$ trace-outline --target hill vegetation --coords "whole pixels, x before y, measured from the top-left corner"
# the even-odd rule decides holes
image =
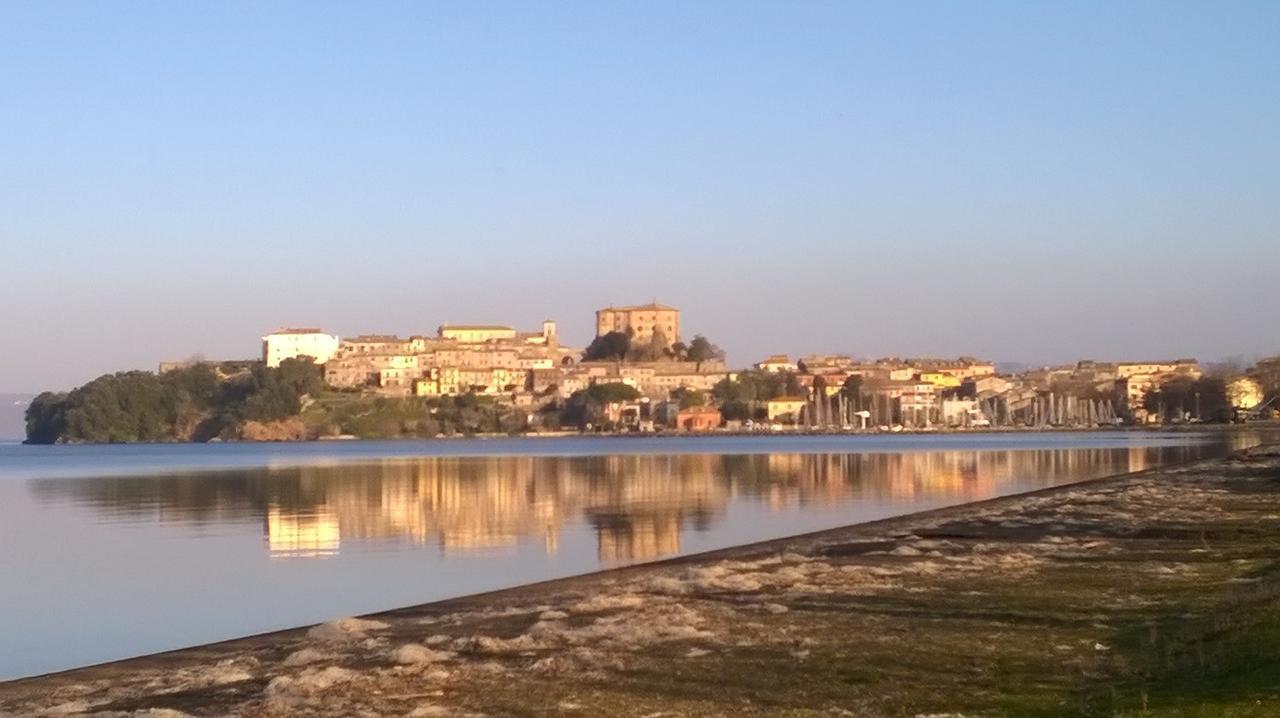
[[[299,414],[305,397],[317,393],[322,386],[321,369],[309,361],[290,359],[275,368],[256,365],[227,372],[225,365],[199,364],[163,373],[133,371],[104,375],[67,393],[44,392],[35,397],[26,411],[26,431],[28,444],[205,441],[215,438],[239,438],[246,424],[279,421]]]
[[[160,374],[136,371],[105,375],[67,393],[45,392],[35,397],[26,411],[26,442],[34,444],[71,443],[194,442],[216,440],[297,440],[344,436],[373,439],[427,437],[484,433],[513,433],[525,429],[527,414],[488,397],[469,395],[434,398],[372,396],[364,393],[326,390],[320,368],[308,360],[289,359],[278,367],[200,364]]]

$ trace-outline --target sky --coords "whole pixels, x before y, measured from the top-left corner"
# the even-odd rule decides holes
[[[153,367],[162,359],[254,357],[263,333],[280,326],[320,326],[333,333],[432,333],[440,323],[502,323],[530,329],[553,317],[568,341],[587,343],[597,307],[657,300],[682,308],[684,334],[704,333],[741,366],[773,353],[844,352],[859,356],[969,354],[1012,363],[1280,354],[1280,3],[1272,2],[677,2],[673,3],[0,2],[0,393],[66,388],[106,372]]]

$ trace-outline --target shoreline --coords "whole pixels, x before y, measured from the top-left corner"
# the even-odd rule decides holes
[[[668,438],[704,439],[708,438],[819,437],[978,435],[1078,433],[1185,433],[1204,432],[1209,433],[1280,429],[1280,419],[1235,424],[1229,423],[1204,423],[1100,426],[1090,427],[942,427],[926,429],[878,430],[844,430],[840,429],[728,430],[690,431],[672,430],[648,432],[591,432],[569,431],[510,433],[485,432],[466,434],[440,435],[432,437],[405,437],[367,438],[351,436],[298,439],[233,439],[204,441],[58,442],[50,444],[30,443],[24,439],[0,440],[0,443],[28,446],[166,446],[197,445],[257,445],[356,444],[374,442],[398,443],[448,441],[487,441],[501,439],[634,439],[638,440]]]
[[[1052,573],[1059,562],[1076,562],[1072,578],[1120,600],[1134,579],[1128,571],[1116,575],[1118,586],[1102,586],[1096,575],[1129,561],[1155,593],[1117,613],[1121,618],[1147,604],[1179,600],[1178,610],[1225,591],[1237,606],[1236,586],[1263,590],[1259,615],[1270,615],[1280,590],[1276,542],[1280,534],[1280,450],[1259,446],[1221,459],[1174,465],[802,535],[462,597],[304,628],[276,632],[0,683],[0,712],[174,710],[192,714],[276,715],[371,710],[378,713],[433,715],[541,715],[582,711],[635,715],[661,710],[711,716],[726,705],[718,694],[697,697],[698,685],[671,686],[669,671],[687,667],[708,683],[729,682],[742,660],[773,674],[792,674],[791,703],[765,708],[749,684],[737,686],[749,715],[807,714],[815,687],[804,674],[818,653],[872,675],[886,668],[856,657],[875,647],[870,634],[834,630],[851,622],[909,633],[931,626],[922,639],[943,642],[967,630],[987,603],[1015,602],[1022,619],[998,621],[998,633],[1015,632],[1039,612],[1057,613],[1052,603],[1038,609],[1024,593],[1031,573]],[[895,684],[882,676],[823,699],[823,710],[852,708],[861,715],[899,714],[895,706],[936,712],[983,707],[946,704],[922,688],[905,697],[875,691]],[[1250,557],[1205,561],[1206,536],[1218,530]],[[1103,635],[1094,642],[1108,649],[1064,651],[1096,672],[1109,666],[1114,639]],[[963,586],[990,594],[978,605],[967,605],[948,623],[935,617],[965,600],[950,594]],[[1221,577],[1199,591],[1160,591],[1198,578],[1173,564]],[[954,684],[930,665],[913,665],[918,677]],[[927,662],[908,646],[898,646],[888,666],[907,658]],[[1072,581],[1046,589],[1083,601]],[[1038,660],[1019,645],[1009,649],[1024,663]],[[1154,567],[1145,540],[1160,542]],[[1131,676],[1120,675],[1106,683],[1109,691]],[[987,643],[975,639],[970,650],[983,654]],[[893,618],[905,611],[922,624]],[[619,680],[637,690],[610,689]],[[998,707],[991,695],[983,710]]]

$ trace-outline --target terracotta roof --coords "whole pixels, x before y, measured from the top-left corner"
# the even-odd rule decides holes
[[[502,325],[457,325],[445,324],[440,327],[440,331],[449,330],[491,330],[514,331],[513,327]]]

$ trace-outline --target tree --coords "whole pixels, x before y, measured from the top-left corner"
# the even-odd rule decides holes
[[[794,374],[790,372],[767,372],[753,369],[738,373],[736,381],[725,379],[720,381],[712,390],[713,395],[721,404],[737,401],[749,402],[756,401],[765,401],[783,396],[794,396],[800,394],[802,390]]]
[[[632,342],[627,354],[628,358],[634,361],[657,361],[669,358],[668,341],[665,334],[660,330],[655,330],[650,336],[648,342]]]
[[[861,401],[862,387],[863,380],[861,375],[852,375],[847,378],[842,386],[841,391],[849,402],[857,409],[862,409]]]
[[[43,392],[35,397],[28,406],[25,413],[27,444],[52,444],[64,436],[66,428],[65,410],[66,394],[49,392]]]
[[[621,362],[625,360],[631,347],[630,337],[625,333],[616,331],[612,331],[596,337],[583,353],[583,361],[613,360]]]
[[[720,348],[713,344],[704,336],[700,334],[695,336],[688,346],[687,353],[687,359],[696,363],[700,366],[702,362],[711,360],[724,358],[724,353]]]
[[[1189,414],[1192,418],[1204,420],[1225,420],[1230,418],[1231,408],[1226,396],[1226,385],[1224,379],[1206,376],[1193,380],[1189,378],[1178,378],[1164,382],[1157,388],[1147,393],[1143,401],[1143,407],[1148,411],[1159,415],[1162,421],[1173,418],[1180,419]]]
[[[609,404],[634,401],[640,398],[640,392],[630,385],[619,383],[596,383],[585,389],[575,392],[566,400],[561,419],[561,424],[582,426],[591,421]]]
[[[672,398],[676,399],[680,409],[705,406],[707,403],[707,397],[705,393],[701,391],[682,387],[672,393]]]
[[[241,416],[246,419],[265,421],[277,420],[296,415],[301,411],[303,396],[317,393],[324,386],[320,369],[310,358],[300,359],[290,358],[281,362],[278,368],[256,367],[251,380],[252,389],[241,411]]]
[[[640,398],[641,394],[635,387],[627,384],[616,382],[598,383],[574,394],[583,394],[587,400],[599,404],[634,401]]]
[[[221,432],[233,436],[244,419],[272,420],[297,415],[301,409],[302,396],[318,392],[322,385],[321,370],[309,360],[289,359],[276,369],[259,365],[245,375],[223,380],[209,364],[199,364],[161,374],[137,371],[103,375],[65,394],[42,393],[27,411],[27,439],[29,443],[82,442],[140,442],[205,440]]]
[[[729,401],[721,405],[721,412],[724,419],[730,421],[744,421],[752,418],[750,404],[743,401]]]

